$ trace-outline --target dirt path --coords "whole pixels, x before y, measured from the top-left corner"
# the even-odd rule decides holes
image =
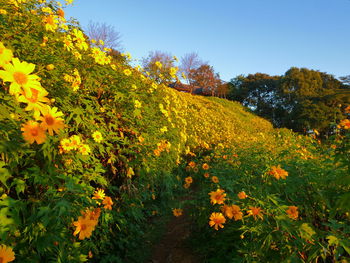
[[[190,224],[189,219],[185,214],[179,217],[173,217],[166,227],[166,230],[159,242],[159,243],[154,246],[151,261],[148,263],[200,263],[201,261],[192,253],[191,249],[186,244],[186,240],[190,233]]]

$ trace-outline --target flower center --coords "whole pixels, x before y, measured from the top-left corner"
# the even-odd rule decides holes
[[[0,47],[0,54],[3,54],[4,50],[5,49]],[[0,263],[1,263],[2,258],[0,258]]]
[[[27,75],[21,72],[15,72],[13,75],[14,79],[18,84],[23,85],[27,83],[28,82],[28,78]]]
[[[33,137],[38,136],[39,132],[37,127],[31,129],[31,134]]]
[[[83,231],[87,229],[87,228],[86,224],[82,224],[81,227],[82,232]]]
[[[46,117],[45,115],[45,121],[49,126],[50,124],[50,126],[54,124],[55,120],[51,115],[47,115]]]

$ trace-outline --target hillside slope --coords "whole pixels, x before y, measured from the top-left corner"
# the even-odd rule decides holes
[[[0,159],[0,259],[6,249],[8,258],[14,257],[17,262],[138,262],[147,249],[143,237],[157,226],[153,220],[162,214],[170,213],[175,200],[192,189],[188,173],[203,177],[206,166],[202,169],[192,163],[206,162],[211,166],[218,165],[213,174],[220,178],[222,173],[235,171],[237,178],[252,169],[266,169],[280,162],[304,156],[302,160],[315,159],[312,153],[316,148],[311,139],[298,136],[287,130],[275,130],[270,123],[250,113],[239,104],[215,98],[208,98],[181,93],[154,82],[139,68],[130,66],[128,56],[112,55],[109,49],[87,38],[75,22],[67,22],[60,4],[56,1],[12,0],[0,0],[0,33],[2,37],[0,44]],[[198,197],[208,196],[208,186],[216,188],[221,187],[213,182],[202,188]],[[227,176],[227,189],[234,179]],[[336,190],[346,191],[347,188],[335,186]],[[184,186],[182,177],[188,178]],[[208,218],[202,213],[198,218]],[[240,169],[243,162],[247,169]],[[290,171],[294,169],[289,163]],[[200,180],[194,181],[200,185]]]

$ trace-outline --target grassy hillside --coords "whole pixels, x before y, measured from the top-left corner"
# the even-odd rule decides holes
[[[317,141],[296,135],[287,130],[275,130],[270,123],[252,114],[239,104],[216,98],[207,98],[178,92],[149,80],[141,69],[130,67],[128,56],[112,56],[109,49],[87,38],[76,23],[65,20],[63,8],[56,1],[12,0],[0,0],[0,86],[0,259],[19,262],[137,262],[147,254],[144,236],[157,226],[154,219],[164,214],[170,214],[173,206],[184,207],[186,203],[176,203],[181,195],[191,194],[195,209],[191,213],[195,226],[203,235],[192,237],[196,240],[221,239],[220,233],[208,225],[209,215],[214,211],[227,215],[219,203],[211,204],[208,193],[217,189],[226,191],[230,196],[228,205],[235,201],[234,194],[244,190],[252,198],[238,203],[245,213],[241,220],[227,222],[221,232],[225,239],[232,237],[232,233],[250,233],[250,238],[240,239],[240,249],[232,241],[212,247],[221,251],[218,255],[244,258],[248,261],[263,260],[272,245],[279,247],[274,255],[276,260],[293,256],[300,259],[300,255],[293,252],[296,247],[305,258],[323,257],[324,248],[328,249],[324,257],[334,256],[337,260],[348,256],[348,214],[344,214],[347,206],[339,204],[349,190],[345,180],[338,183],[345,173],[348,164],[339,157],[336,171],[332,160],[336,153],[330,148],[325,154],[318,148]],[[279,164],[290,174],[286,179],[274,181],[271,169]],[[284,213],[288,205],[298,206],[301,215],[291,219]],[[251,206],[263,206],[263,217],[250,216]],[[269,233],[277,227],[281,229],[276,242]],[[305,193],[300,194],[300,185],[306,185]]]

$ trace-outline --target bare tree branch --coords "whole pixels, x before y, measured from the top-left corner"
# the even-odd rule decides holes
[[[97,41],[101,40],[104,42],[104,46],[110,48],[117,50],[121,48],[121,37],[120,32],[116,31],[114,27],[105,23],[101,23],[97,22],[89,21],[86,32],[89,37],[89,38],[93,39]]]

